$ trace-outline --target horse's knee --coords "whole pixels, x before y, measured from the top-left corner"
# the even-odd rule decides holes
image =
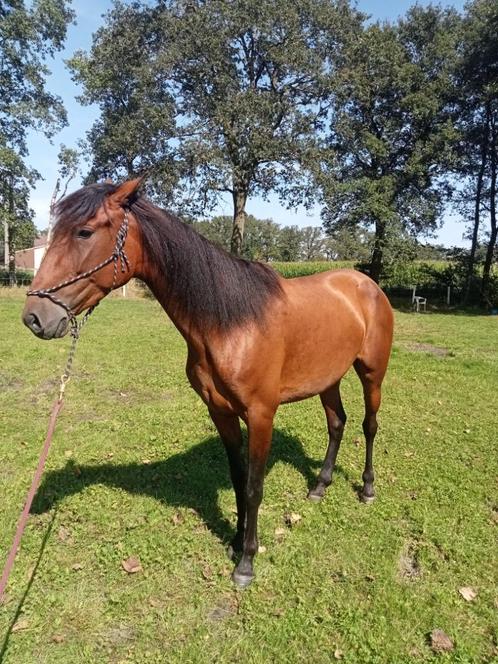
[[[371,438],[375,437],[378,429],[378,425],[377,421],[376,414],[371,414],[373,415],[366,416],[363,422],[363,431],[366,438]]]
[[[333,436],[336,438],[341,438],[343,434],[346,422],[346,416],[344,412],[344,417],[340,416],[336,414],[328,419],[328,430],[329,436]]]
[[[260,485],[247,485],[246,496],[247,506],[250,508],[257,508],[261,504],[263,495],[263,488],[262,484]]]

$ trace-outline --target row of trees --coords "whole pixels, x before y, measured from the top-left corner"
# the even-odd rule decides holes
[[[362,264],[368,263],[371,257],[375,239],[374,232],[358,228],[340,228],[332,234],[326,234],[322,227],[310,226],[301,228],[295,225],[281,225],[270,219],[259,219],[247,214],[245,226],[244,241],[241,254],[246,259],[268,261],[315,261],[320,260],[351,261]],[[441,246],[422,244],[399,228],[395,238],[392,232],[385,253],[385,264],[404,262],[416,259],[433,260],[441,260],[453,258],[451,251]],[[233,227],[232,218],[228,216],[217,216],[211,219],[200,221],[191,221],[197,230],[213,242],[229,251]]]
[[[370,274],[377,281],[394,238],[431,234],[438,225],[447,200],[453,200],[468,221],[472,245],[468,261],[466,291],[470,292],[479,242],[487,242],[480,297],[485,301],[497,239],[496,186],[498,99],[498,6],[495,0],[472,0],[461,14],[450,8],[413,6],[397,23],[372,23],[346,0],[297,0],[293,2],[230,0],[135,0],[131,3],[116,2],[95,35],[90,52],[78,52],[67,62],[74,79],[83,87],[82,104],[97,104],[101,114],[87,135],[83,148],[90,166],[88,180],[129,177],[147,173],[148,193],[187,216],[204,216],[216,205],[220,196],[233,199],[233,213],[230,246],[234,253],[243,253],[247,201],[250,196],[276,193],[286,206],[321,204],[324,228],[331,238],[369,238]],[[70,14],[63,0],[39,0],[32,5],[32,16],[44,9],[49,20],[42,49],[37,46],[44,32],[34,26],[21,44],[31,43],[26,62],[43,80],[42,58],[60,46]],[[39,85],[37,89],[46,114],[32,112],[13,122],[16,127],[38,126],[48,134],[65,119],[60,104]],[[1,4],[5,25],[16,26],[20,3],[9,0]],[[1,47],[23,50],[11,29]],[[22,106],[13,101],[2,108],[0,119]],[[2,215],[8,207],[8,197],[1,197]],[[26,155],[21,141],[15,155]]]
[[[354,260],[359,261],[369,260],[369,246],[370,237],[355,237],[353,242],[348,233],[347,241],[343,245],[334,238],[327,237],[319,226],[310,226],[302,228],[296,226],[282,226],[270,219],[258,219],[248,214],[245,223],[244,240],[241,253],[242,257],[253,260],[272,261]],[[192,222],[198,231],[212,241],[229,251],[233,229],[233,219],[228,216],[217,216],[212,219]]]
[[[93,161],[90,177],[127,176],[149,171],[152,190],[189,213],[204,213],[225,193],[233,198],[232,252],[242,252],[247,197],[276,191],[286,205],[322,203],[324,228],[332,235],[345,229],[368,230],[374,233],[370,272],[378,280],[393,227],[415,235],[434,232],[451,193],[463,208],[475,206],[471,234],[477,247],[484,211],[491,228],[483,277],[482,298],[485,293],[496,241],[496,147],[498,43],[495,37],[498,20],[498,6],[494,0],[473,0],[462,15],[452,8],[414,6],[398,23],[371,23],[345,0],[302,0],[292,3],[213,0],[172,0],[168,2],[119,4],[107,15],[89,53],[77,53],[69,63],[75,79],[84,86],[83,103],[98,103],[102,114],[88,135],[87,150]],[[474,267],[475,250],[468,265],[469,289]]]

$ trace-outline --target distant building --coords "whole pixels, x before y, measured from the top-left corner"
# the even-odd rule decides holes
[[[15,260],[16,268],[20,270],[28,270],[36,273],[39,268],[47,246],[47,233],[42,233],[39,238],[35,239],[33,247],[15,252]]]

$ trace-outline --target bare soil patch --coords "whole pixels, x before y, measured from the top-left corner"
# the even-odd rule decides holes
[[[447,348],[435,346],[431,344],[425,343],[412,343],[405,345],[407,349],[413,352],[425,352],[440,357],[446,357],[452,354]]]

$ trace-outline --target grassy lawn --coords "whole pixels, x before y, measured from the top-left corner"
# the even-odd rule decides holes
[[[225,663],[312,662],[377,663],[498,661],[497,452],[498,317],[398,313],[394,351],[385,387],[375,457],[377,500],[370,507],[359,503],[356,491],[363,467],[361,386],[353,373],[344,380],[343,399],[349,418],[333,486],[320,505],[304,499],[326,451],[326,425],[318,398],[279,409],[260,520],[261,552],[256,560],[256,581],[244,592],[233,587],[225,545],[233,534],[234,504],[224,452],[202,402],[190,388],[184,373],[185,345],[155,301],[110,299],[102,303],[83,333],[47,468],[0,613],[4,661],[15,664],[112,662]],[[70,340],[43,343],[21,326],[22,296],[6,292],[0,298],[1,341],[0,400],[0,546],[2,566],[38,455]],[[440,627],[454,642],[453,652],[434,654],[428,634]],[[143,570],[128,575],[121,563],[132,555],[139,558]],[[465,601],[458,589],[469,586],[478,593],[474,601]],[[302,517],[289,526],[289,512]]]

